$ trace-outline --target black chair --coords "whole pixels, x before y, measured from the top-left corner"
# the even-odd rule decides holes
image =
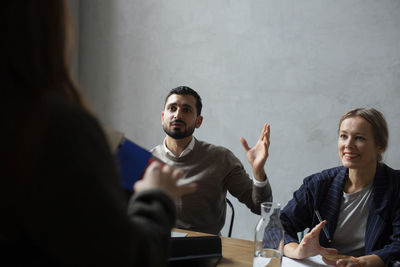
[[[230,206],[231,210],[231,216],[229,229],[228,233],[228,237],[231,237],[233,226],[234,218],[235,214],[233,205],[227,197],[226,200],[226,201],[229,206]]]

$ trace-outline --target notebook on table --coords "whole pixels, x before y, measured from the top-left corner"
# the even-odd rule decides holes
[[[215,267],[222,257],[222,247],[221,238],[218,236],[199,236],[195,237],[171,237],[169,247],[169,267],[191,266],[196,267],[198,266],[211,267]]]

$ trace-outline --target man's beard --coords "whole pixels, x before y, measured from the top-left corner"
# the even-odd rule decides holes
[[[165,133],[169,136],[174,139],[182,139],[188,137],[192,135],[195,129],[195,125],[194,124],[190,127],[188,127],[186,128],[186,123],[180,120],[176,120],[178,121],[174,121],[170,122],[170,125],[174,122],[180,121],[179,122],[184,124],[185,128],[185,129],[182,133],[179,128],[177,130],[169,129],[164,123],[163,125],[163,129]]]

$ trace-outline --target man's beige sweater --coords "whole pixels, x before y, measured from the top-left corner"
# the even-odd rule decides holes
[[[272,201],[272,191],[269,183],[261,187],[254,186],[252,179],[247,174],[238,158],[236,158],[232,152],[225,148],[197,140],[195,140],[195,145],[192,151],[188,154],[182,157],[177,158],[171,156],[165,152],[163,145],[160,145],[152,149],[153,155],[157,157],[169,165],[184,171],[183,181],[195,181],[198,186],[197,192],[184,196],[176,202],[177,210],[177,227],[190,230],[215,234],[219,234],[225,222],[226,210],[226,195],[227,191],[241,202],[245,204],[253,213],[260,214],[260,203],[267,201]]]

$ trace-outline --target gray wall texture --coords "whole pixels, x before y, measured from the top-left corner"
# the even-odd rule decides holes
[[[198,91],[203,98],[204,112],[203,126],[195,132],[196,138],[230,148],[243,163],[247,171],[252,173],[239,139],[243,135],[251,145],[255,145],[265,121],[271,124],[271,140],[270,155],[265,167],[273,190],[274,200],[285,205],[305,177],[311,174],[341,164],[337,155],[337,129],[340,116],[350,109],[363,106],[371,106],[383,111],[390,127],[390,143],[383,160],[392,167],[400,169],[400,123],[400,0],[342,0],[334,1],[312,0],[305,1],[291,0],[121,0],[78,1],[74,6],[74,12],[79,14],[77,71],[78,79],[93,108],[103,123],[120,130],[137,143],[149,149],[162,142],[164,135],[161,126],[161,113],[167,92],[178,85],[186,85]],[[237,212],[232,236],[252,240],[254,229],[258,216],[253,214],[243,205],[230,197]]]

